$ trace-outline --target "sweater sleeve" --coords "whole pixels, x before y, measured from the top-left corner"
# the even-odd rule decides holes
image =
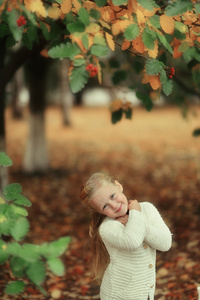
[[[105,220],[101,225],[99,229],[99,232],[102,239],[104,243],[121,250],[125,250],[130,251],[135,250],[140,247],[144,240],[145,232],[145,216],[140,212],[136,210],[130,210],[129,214],[129,218],[127,223],[126,226],[125,226],[118,221],[117,221],[113,219],[105,219]]]
[[[144,241],[148,244],[153,248],[162,251],[167,251],[170,249],[172,242],[172,235],[169,229],[162,218],[160,214],[153,204],[146,202],[145,205],[144,209],[146,216],[146,225],[145,236]]]

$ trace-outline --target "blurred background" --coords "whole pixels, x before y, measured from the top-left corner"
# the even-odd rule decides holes
[[[157,282],[156,299],[197,299],[197,288],[200,284],[199,250],[200,242],[200,162],[199,158],[200,148],[200,138],[193,135],[194,130],[199,127],[200,108],[198,94],[194,95],[177,84],[184,73],[184,80],[190,84],[191,78],[180,62],[176,69],[174,93],[168,97],[152,94],[150,108],[138,99],[133,87],[132,92],[126,88],[128,84],[125,77],[123,83],[117,76],[114,86],[107,71],[101,87],[93,77],[80,93],[72,94],[69,86],[68,75],[69,62],[65,60],[54,61],[40,56],[30,60],[24,67],[19,69],[6,87],[5,115],[6,151],[15,164],[9,169],[9,173],[2,175],[1,185],[18,181],[22,186],[23,194],[34,204],[29,209],[30,231],[25,241],[39,244],[45,241],[51,241],[68,234],[72,238],[69,248],[63,257],[67,274],[63,277],[55,277],[49,272],[45,287],[50,294],[49,298],[45,297],[35,289],[30,290],[28,294],[36,299],[98,299],[98,284],[90,282],[88,265],[89,253],[86,247],[90,214],[87,208],[83,206],[79,199],[79,188],[93,172],[100,171],[108,173],[117,178],[124,187],[124,192],[129,199],[136,199],[141,202],[149,201],[157,207],[173,234],[173,246],[168,253],[158,253],[157,264]],[[116,99],[125,103],[130,102],[133,117],[129,119],[124,117],[113,125],[110,107]],[[1,271],[1,286],[12,276],[7,269]],[[111,73],[118,59],[112,57],[112,62],[105,61]],[[134,85],[139,85],[140,78],[136,71],[131,80]],[[123,61],[119,59],[124,69],[129,61],[127,57]],[[6,296],[2,291],[1,299],[14,299]],[[140,71],[139,62],[136,58],[134,62]],[[22,299],[29,296],[15,296],[15,299]],[[141,91],[146,88],[141,85]]]

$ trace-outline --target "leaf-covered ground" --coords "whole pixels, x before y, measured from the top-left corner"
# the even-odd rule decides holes
[[[0,296],[1,300],[10,299],[95,299],[99,300],[98,291],[98,285],[90,282],[88,264],[89,253],[85,247],[87,239],[90,216],[87,210],[79,201],[79,189],[85,178],[95,171],[103,171],[108,172],[115,176],[123,185],[128,198],[151,202],[158,208],[173,234],[173,245],[170,251],[166,253],[157,252],[157,286],[155,299],[192,300],[198,299],[197,288],[200,284],[200,158],[200,138],[192,138],[192,131],[200,125],[199,119],[200,109],[195,107],[196,117],[191,111],[187,119],[183,119],[179,110],[174,108],[162,108],[156,107],[150,114],[141,108],[135,108],[132,120],[124,120],[115,125],[111,124],[109,111],[105,108],[74,108],[72,112],[72,128],[63,127],[61,111],[57,108],[49,108],[46,113],[46,131],[51,169],[46,175],[38,176],[26,176],[22,170],[22,164],[28,130],[28,113],[26,112],[23,120],[13,121],[9,109],[6,116],[7,128],[7,145],[8,153],[14,162],[14,166],[10,168],[10,182],[18,182],[22,185],[23,193],[33,204],[29,209],[30,232],[24,242],[41,243],[48,241],[52,241],[62,236],[71,235],[71,243],[66,253],[62,258],[66,266],[66,275],[62,277],[55,277],[49,271],[44,286],[50,296],[45,297],[36,290],[28,281],[26,293],[21,296],[9,297],[4,294],[4,288],[7,281],[14,279],[7,265],[1,266],[0,273]]]

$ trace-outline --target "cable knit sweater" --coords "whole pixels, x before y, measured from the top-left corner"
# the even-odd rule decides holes
[[[149,295],[150,300],[154,300],[155,286],[155,278],[156,250],[165,251],[169,250],[172,241],[171,234],[158,211],[151,203],[144,202],[139,204],[141,205],[141,212],[136,210],[130,210],[127,224],[125,226],[118,221],[107,217],[100,226],[99,231],[102,239],[107,249],[110,256],[110,262],[104,274],[100,290],[100,296],[101,300],[147,300]]]

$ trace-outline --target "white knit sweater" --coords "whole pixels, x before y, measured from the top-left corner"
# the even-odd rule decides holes
[[[134,210],[129,210],[129,217],[126,226],[118,221],[107,217],[101,225],[99,231],[102,239],[110,255],[110,262],[104,274],[100,290],[100,296],[101,300],[147,300],[149,295],[150,300],[154,300],[155,286],[155,278],[156,250],[165,251],[170,249],[172,240],[170,231],[164,222],[157,209],[150,203],[144,202],[139,204],[141,205],[141,212]]]

